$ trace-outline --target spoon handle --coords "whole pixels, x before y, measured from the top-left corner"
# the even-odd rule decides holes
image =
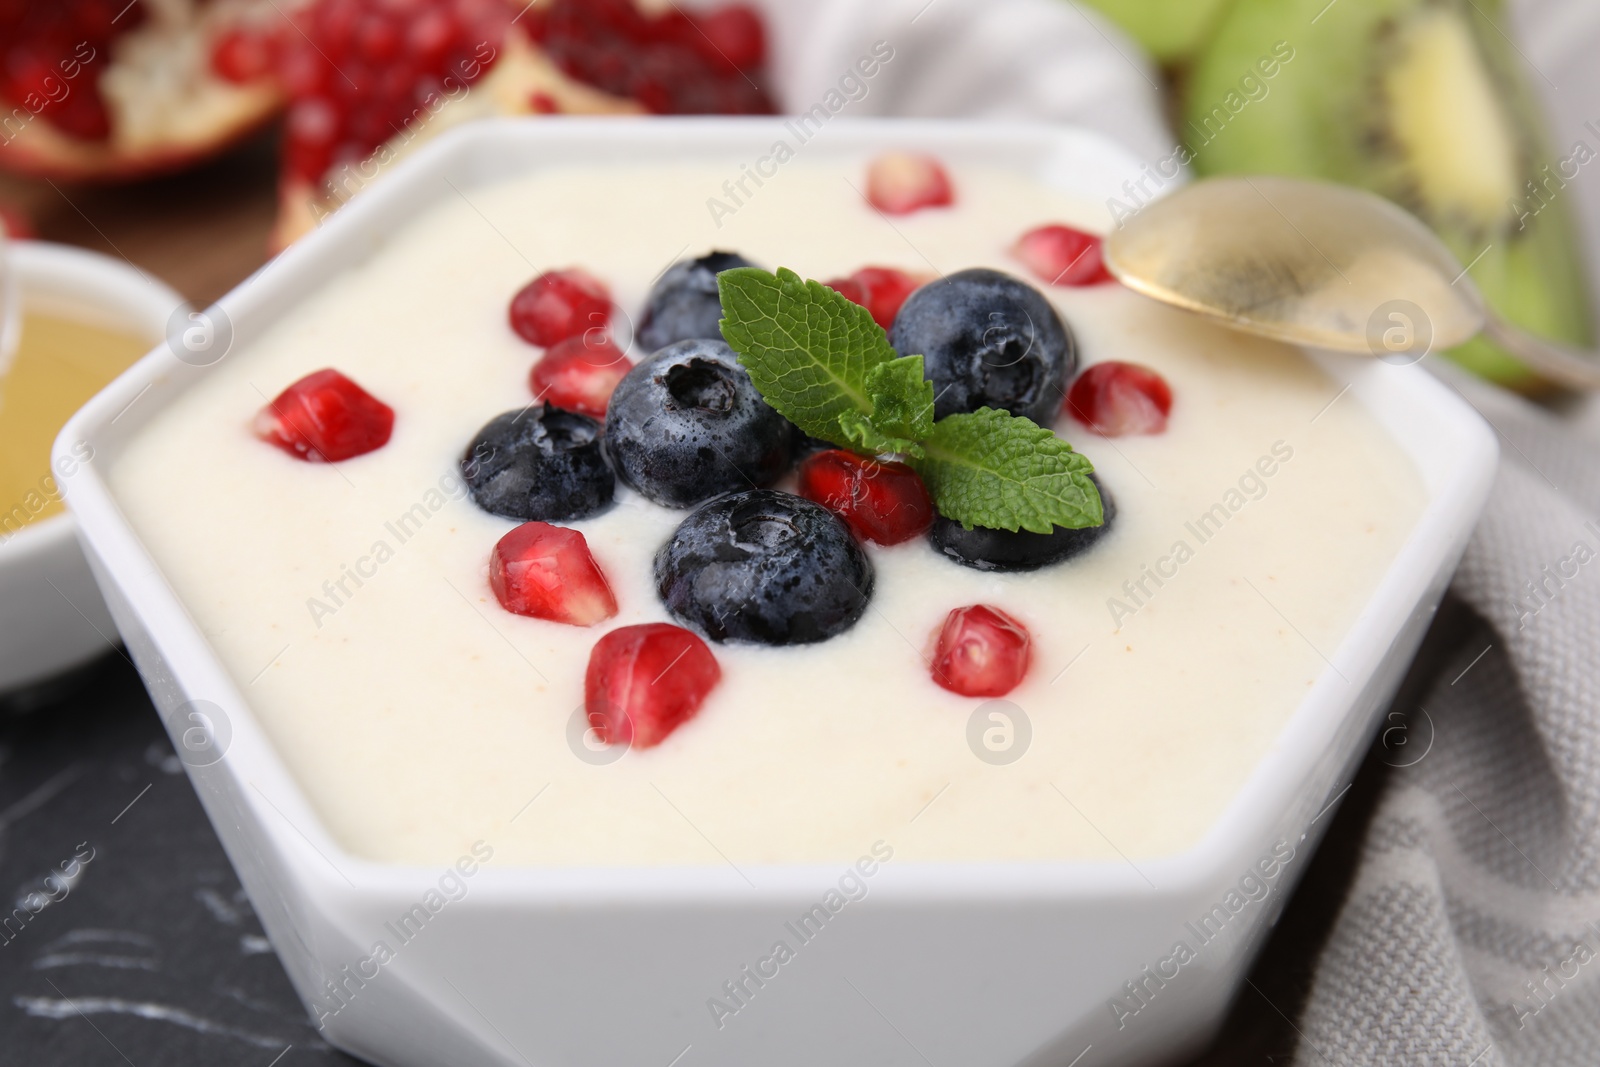
[[[1536,337],[1490,313],[1486,318],[1484,331],[1487,336],[1533,370],[1554,382],[1573,389],[1584,391],[1600,390],[1600,353],[1568,347]]]

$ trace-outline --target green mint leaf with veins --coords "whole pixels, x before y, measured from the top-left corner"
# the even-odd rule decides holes
[[[847,438],[846,447],[861,453],[873,456],[889,454],[900,454],[912,457],[921,457],[925,452],[918,441],[886,434],[872,419],[857,412],[851,411],[840,415],[840,423]]]
[[[847,414],[871,420],[874,405],[867,377],[873,368],[896,360],[896,354],[869,312],[834,290],[780,267],[775,275],[755,268],[736,268],[719,273],[717,279],[724,317],[720,325],[725,341],[738,352],[740,361],[767,402],[807,434],[850,449],[871,447],[857,443],[840,419]],[[861,433],[860,419],[851,418],[852,430]]]
[[[923,356],[913,355],[874,365],[867,373],[866,382],[868,394],[872,403],[871,422],[884,434],[916,442],[927,439],[934,431],[933,415],[935,396],[932,382],[925,379]]]
[[[1088,477],[1093,465],[1061,439],[1027,419],[988,407],[975,412],[953,415],[939,421],[924,443],[925,457],[911,460],[942,514],[967,526],[1050,533],[1054,526],[1081,528],[1103,523],[1102,503],[1097,489]]]

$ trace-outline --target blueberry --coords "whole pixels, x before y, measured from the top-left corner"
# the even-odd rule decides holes
[[[656,283],[649,294],[636,337],[642,351],[652,352],[674,342],[690,339],[721,339],[720,324],[722,313],[715,275],[726,269],[756,266],[736,253],[714,251],[697,259],[680,261],[667,270]]]
[[[491,420],[478,432],[461,461],[461,469],[475,503],[486,512],[518,520],[563,521],[589,516],[612,504],[615,479],[602,451],[600,423],[585,416],[546,405],[537,408],[509,411]]]
[[[730,347],[718,340],[688,340],[669,345],[630,370],[613,392],[606,416],[606,448],[619,476],[651,501],[672,507],[689,507],[720,493],[770,485],[791,467],[796,429],[764,401]]]
[[[874,575],[871,564],[843,521],[826,508],[803,498],[772,490],[747,490],[710,500],[689,514],[654,560],[657,589],[668,611],[678,620],[715,640],[783,645],[819,642],[848,630],[864,612],[872,592]]]
[[[1020,530],[1015,532],[977,527],[967,531],[960,523],[942,516],[937,517],[929,533],[929,540],[934,548],[959,564],[979,570],[1008,572],[1031,571],[1066,560],[1087,550],[1100,540],[1111,528],[1117,512],[1115,501],[1097,477],[1090,475],[1099,490],[1103,505],[1104,521],[1100,526],[1080,528],[1057,527],[1049,535]]]
[[[901,356],[923,355],[926,376],[934,383],[936,419],[985,407],[1007,410],[1049,428],[1054,423],[1077,362],[1075,340],[1050,303],[1035,289],[1001,272],[969,268],[921,286],[902,304],[890,332],[890,343]]]

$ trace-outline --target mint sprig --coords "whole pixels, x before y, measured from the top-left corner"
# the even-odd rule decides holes
[[[1079,528],[1103,523],[1102,499],[1090,478],[1092,464],[1063,440],[1028,419],[987,408],[934,421],[934,388],[924,377],[922,356],[899,357],[867,310],[832,289],[780,267],[775,275],[755,268],[736,268],[717,275],[723,311],[722,332],[768,403],[809,435],[867,455],[900,455],[920,473],[940,513],[966,526],[1048,533],[1056,526]]]
[[[924,444],[925,457],[913,463],[943,515],[965,523],[1009,530],[1023,529],[1048,534],[1053,526],[1084,527],[1103,524],[1102,502],[1095,484],[1088,478],[1093,465],[1065,441],[1027,419],[986,407],[971,413],[953,415],[939,421]]]

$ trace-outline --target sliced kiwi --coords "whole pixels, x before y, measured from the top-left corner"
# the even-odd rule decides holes
[[[1162,63],[1178,65],[1187,61],[1203,46],[1230,0],[1086,0],[1089,5],[1102,11]]]
[[[1570,192],[1563,192],[1556,167],[1566,154],[1548,149],[1542,114],[1524,75],[1524,63],[1512,44],[1499,0],[1237,0],[1223,18],[1188,82],[1182,113],[1198,173],[1271,173],[1331,179],[1370,189],[1405,207],[1431,226],[1459,258],[1494,308],[1507,319],[1539,335],[1583,346],[1591,343],[1593,329]],[[1448,353],[1465,366],[1512,387],[1536,389],[1540,380],[1503,350],[1480,338]]]

